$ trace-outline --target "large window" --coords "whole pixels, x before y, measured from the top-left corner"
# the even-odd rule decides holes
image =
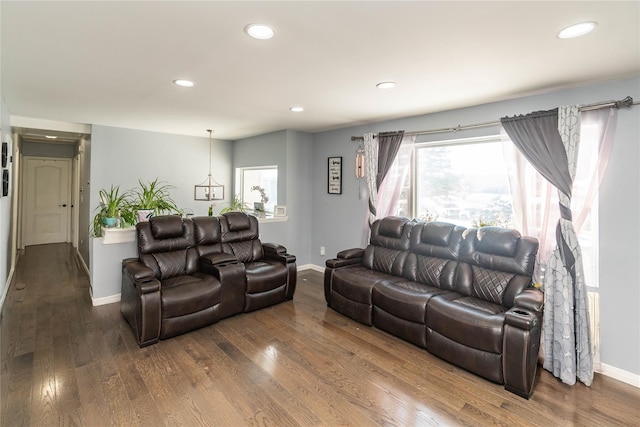
[[[408,207],[414,206],[409,216],[423,220],[435,220],[453,223],[469,227],[475,227],[487,225],[512,226],[513,213],[507,173],[502,153],[501,142],[498,137],[483,138],[419,144],[415,144],[413,180],[407,183],[407,191],[402,192],[405,199],[404,204]]]
[[[513,215],[513,197],[509,185],[508,169],[512,169],[514,165],[507,163],[500,136],[421,143],[415,143],[413,167],[410,176],[406,181],[398,204],[393,214],[428,221],[438,220],[468,227],[491,225],[506,227],[515,227]],[[597,161],[598,149],[598,129],[591,129],[592,125],[583,124],[577,171],[574,181],[572,206],[583,206],[593,173],[593,163]],[[588,286],[595,289],[598,285],[598,258],[597,195],[587,212],[578,234],[582,250],[585,279]],[[557,190],[540,179],[537,185],[547,187],[530,192],[524,203],[540,205],[536,212],[544,211],[541,198],[550,198],[552,209],[557,209]],[[553,233],[557,219],[553,219],[550,225]],[[533,227],[530,233],[539,233],[540,229]],[[523,185],[535,185],[527,181]],[[551,238],[555,245],[555,238],[552,234]],[[574,216],[578,216],[579,212],[574,212]]]
[[[254,210],[254,203],[262,203],[263,194],[268,199],[264,205],[266,213],[273,212],[274,208],[277,203],[278,170],[276,166],[261,166],[263,167],[239,168],[236,171],[236,184],[237,192],[241,198],[246,204],[249,210]]]

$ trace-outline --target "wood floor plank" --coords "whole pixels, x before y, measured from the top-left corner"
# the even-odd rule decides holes
[[[12,284],[7,295],[0,324],[0,426],[61,425],[78,426],[339,426],[426,426],[431,425],[502,426],[638,426],[640,390],[596,373],[592,386],[567,386],[540,368],[534,395],[530,400],[523,399],[486,380],[430,355],[424,350],[373,327],[364,326],[325,307],[322,274],[311,270],[299,272],[295,300],[225,319],[216,324],[139,349],[132,332],[120,313],[119,303],[92,307],[88,280],[69,245],[42,245],[27,248],[20,256]]]

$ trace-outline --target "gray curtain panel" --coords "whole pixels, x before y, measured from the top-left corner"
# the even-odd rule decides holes
[[[404,131],[398,131],[394,132],[382,132],[378,134],[378,170],[376,180],[377,188],[380,188],[380,186],[392,165],[400,148],[404,134]]]
[[[544,320],[545,358],[544,367],[567,384],[575,384],[576,376],[587,385],[591,385],[593,370],[585,287],[580,246],[573,226],[570,205],[579,141],[580,118],[578,108],[574,106],[546,111],[535,112],[527,115],[501,119],[502,125],[512,141],[537,171],[559,190],[560,217],[556,229],[557,246],[551,255],[544,279],[545,303]]]
[[[529,114],[502,118],[501,123],[511,140],[538,172],[545,177],[548,181],[565,194],[571,196],[572,181],[568,167],[568,161],[558,129],[558,108],[551,110],[534,112]]]

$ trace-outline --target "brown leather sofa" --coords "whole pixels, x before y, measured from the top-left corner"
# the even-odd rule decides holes
[[[183,219],[177,216],[159,216],[136,225],[139,258],[124,259],[122,265],[121,312],[131,326],[140,347],[156,343],[160,339],[164,339],[206,326],[233,315],[258,309],[292,299],[296,285],[296,257],[288,254],[283,246],[259,242],[258,218],[238,212],[231,212],[218,217],[196,217],[192,219]]]
[[[329,307],[366,325],[372,325],[421,347],[437,356],[499,384],[504,384],[506,389],[526,398],[532,395],[537,364],[543,303],[543,293],[532,287],[532,275],[538,247],[537,239],[522,237],[518,231],[495,227],[471,229],[440,222],[411,222],[405,218],[389,217],[377,221],[372,225],[370,243],[366,249],[351,249],[339,252],[337,258],[326,261],[324,283],[326,300]]]

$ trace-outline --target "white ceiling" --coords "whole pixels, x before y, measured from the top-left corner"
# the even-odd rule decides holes
[[[640,74],[640,1],[500,2],[385,2],[293,1],[271,2],[155,1],[15,2],[3,0],[0,4],[2,21],[2,93],[12,115],[74,123],[88,123],[207,137],[206,128],[215,128],[214,138],[233,140],[283,129],[313,132],[487,103],[570,86]],[[556,39],[557,31],[571,24],[591,20],[599,22],[596,31],[582,38],[567,40]],[[242,31],[248,23],[266,23],[274,27],[277,35],[269,41],[251,39]],[[196,86],[187,90],[171,83],[176,78],[194,79]],[[376,83],[390,80],[398,82],[395,90],[376,89]],[[305,107],[303,114],[288,111],[293,105]]]

